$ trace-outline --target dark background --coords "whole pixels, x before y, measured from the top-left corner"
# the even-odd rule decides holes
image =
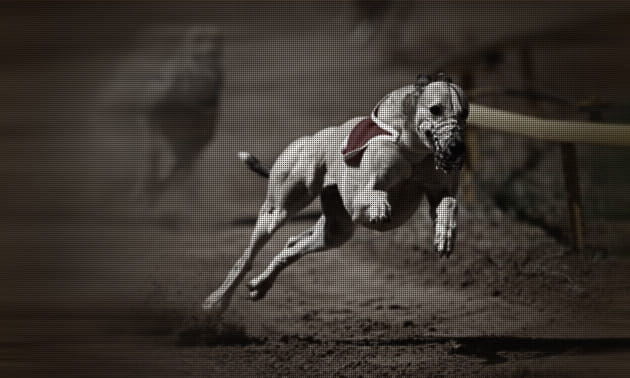
[[[242,167],[235,153],[249,150],[269,165],[291,140],[369,112],[382,95],[413,80],[417,73],[443,70],[471,88],[496,87],[536,91],[563,99],[552,103],[515,96],[490,96],[477,99],[486,105],[551,118],[588,119],[576,104],[587,101],[609,104],[601,115],[606,121],[629,122],[629,7],[621,2],[375,2],[369,11],[350,2],[28,2],[4,2],[0,5],[1,75],[0,93],[3,217],[0,275],[0,371],[3,376],[184,376],[227,375],[626,376],[629,349],[627,244],[630,238],[628,148],[600,146],[577,146],[589,250],[572,255],[559,150],[554,144],[485,132],[481,134],[482,165],[473,182],[476,198],[461,210],[458,248],[451,260],[439,260],[431,251],[430,223],[424,207],[406,228],[381,235],[364,230],[340,250],[307,258],[285,272],[264,302],[249,303],[242,288],[223,324],[205,331],[200,301],[216,287],[244,247],[265,191],[265,182]],[[211,22],[223,28],[225,80],[217,135],[201,156],[192,181],[199,193],[193,206],[180,203],[176,188],[157,204],[156,219],[139,221],[126,195],[134,179],[133,122],[101,107],[104,98],[131,99],[135,92],[111,84],[121,80],[142,86],[190,25]],[[318,208],[316,203],[302,217],[279,232],[258,259],[254,271],[262,269],[287,238],[310,225]],[[530,69],[523,71],[523,49],[530,55]]]

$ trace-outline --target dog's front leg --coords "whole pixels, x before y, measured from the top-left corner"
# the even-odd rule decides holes
[[[411,169],[409,165],[399,152],[395,144],[386,142],[368,147],[364,155],[360,168],[360,175],[352,177],[356,182],[347,185],[354,186],[357,190],[352,200],[351,213],[354,222],[376,224],[386,223],[392,221],[392,207],[388,198],[388,191],[410,175]]]
[[[449,257],[453,250],[456,237],[456,232],[457,224],[456,220],[458,209],[458,204],[456,199],[451,196],[444,197],[438,202],[431,203],[431,217],[433,218],[435,231],[434,238],[434,246],[440,257],[444,256]]]
[[[384,223],[391,220],[391,206],[387,198],[387,193],[381,190],[375,190],[369,187],[360,191],[357,195],[354,201],[353,221],[357,222],[361,220],[368,221],[372,224]]]

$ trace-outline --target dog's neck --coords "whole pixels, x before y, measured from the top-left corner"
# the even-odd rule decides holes
[[[377,114],[379,120],[400,132],[404,129],[407,118],[402,111],[402,103],[405,97],[414,90],[413,84],[410,86],[406,86],[393,91],[388,94],[378,103],[373,112]]]

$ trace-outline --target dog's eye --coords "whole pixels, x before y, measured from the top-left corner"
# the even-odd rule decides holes
[[[439,105],[433,105],[435,106],[431,106],[429,109],[432,115],[436,116],[440,116],[442,113],[442,107]]]

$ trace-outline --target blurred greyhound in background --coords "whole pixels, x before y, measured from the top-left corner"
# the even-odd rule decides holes
[[[195,162],[202,149],[208,144],[214,135],[219,111],[219,100],[223,77],[221,61],[222,49],[222,37],[218,29],[211,25],[201,25],[188,30],[181,45],[165,64],[160,68],[159,76],[149,82],[142,94],[138,112],[140,165],[135,190],[137,198],[148,204],[154,204],[163,192],[176,181],[190,176]]]
[[[127,198],[130,188],[132,193],[132,200],[138,203],[143,212],[154,206],[168,189],[176,185],[190,198],[194,197],[194,185],[189,182],[197,158],[203,149],[211,140],[217,126],[220,94],[223,80],[222,57],[222,35],[214,25],[201,25],[186,28],[176,25],[158,25],[141,32],[132,46],[129,55],[122,61],[114,74],[96,95],[90,123],[93,134],[92,152],[102,164],[102,172],[95,175],[95,189],[101,199],[118,198],[123,187]]]
[[[440,256],[449,256],[453,249],[456,233],[457,202],[455,198],[465,150],[463,134],[468,113],[468,101],[462,89],[443,76],[434,81],[428,76],[421,74],[414,83],[389,93],[374,109],[370,117],[357,117],[337,127],[327,128],[313,135],[297,139],[284,150],[269,171],[250,153],[241,153],[240,157],[255,171],[269,179],[267,196],[262,206],[248,247],[229,272],[223,284],[206,299],[202,307],[212,313],[221,314],[227,307],[235,289],[249,270],[256,255],[285,222],[319,196],[323,213],[315,225],[301,234],[289,239],[283,250],[271,261],[266,270],[248,283],[250,297],[255,300],[262,299],[282,270],[305,255],[341,246],[351,238],[357,224],[381,232],[401,226],[414,214],[424,194],[428,199],[435,230],[434,245]]]

